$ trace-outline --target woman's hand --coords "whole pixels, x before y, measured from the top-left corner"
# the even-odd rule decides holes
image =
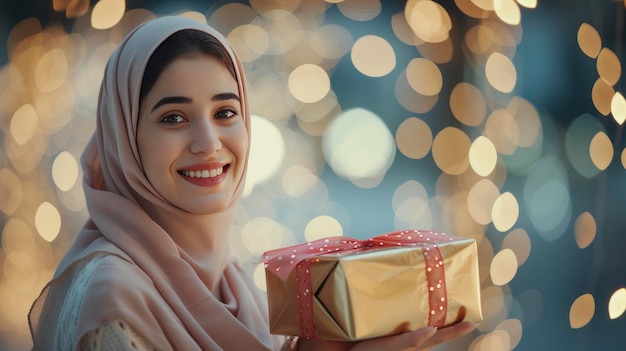
[[[329,341],[306,339],[301,338],[298,343],[299,345],[298,351],[315,351],[319,350],[340,351],[426,351],[437,345],[462,336],[467,334],[475,328],[476,324],[469,322],[463,322],[438,330],[431,327],[420,328],[414,331],[391,336],[376,338],[359,342],[351,342]]]

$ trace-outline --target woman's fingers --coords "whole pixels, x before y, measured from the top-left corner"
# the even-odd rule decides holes
[[[350,351],[372,351],[387,350],[391,351],[410,350],[420,347],[430,338],[437,333],[437,329],[432,327],[424,327],[426,328],[421,328],[409,333],[405,333],[392,336],[373,339],[361,342],[355,345]]]
[[[411,350],[427,350],[439,344],[458,338],[467,334],[476,328],[477,324],[470,322],[462,322],[451,326],[437,330],[436,328],[428,327],[418,329],[412,332],[400,334],[394,336],[378,338],[361,342],[355,345],[350,351],[370,351],[388,350],[392,351]]]
[[[315,340],[307,340],[302,337],[299,341],[299,351],[312,351],[316,350],[333,351],[378,351],[382,350],[389,351],[428,350],[434,346],[457,338],[467,334],[471,331],[476,328],[477,324],[470,322],[462,322],[451,326],[440,329],[429,327],[421,328],[411,332],[390,336],[371,339],[356,343],[352,342],[346,342]]]
[[[426,349],[445,342],[458,338],[467,334],[476,328],[477,324],[469,321],[465,321],[454,325],[443,328],[437,330],[436,334],[428,340],[423,346]]]
[[[349,351],[354,343],[355,342],[350,342],[332,341],[312,339],[300,338],[298,342],[297,350],[300,351]]]

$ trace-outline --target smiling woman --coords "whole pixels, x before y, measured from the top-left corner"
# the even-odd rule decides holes
[[[206,24],[190,19],[172,16],[158,18],[140,25],[121,42],[108,61],[99,96],[96,129],[81,158],[84,175],[84,189],[90,217],[58,266],[54,277],[34,303],[29,316],[35,350],[293,350],[393,350],[422,349],[465,334],[475,327],[472,323],[461,323],[439,331],[429,327],[389,337],[353,343],[279,337],[269,334],[267,301],[250,276],[230,254],[230,235],[239,200],[243,192],[251,138],[250,130],[251,120],[241,63],[225,39]]]
[[[190,213],[203,214],[218,212],[226,209],[232,200],[234,190],[242,177],[249,143],[247,130],[242,117],[240,100],[236,81],[221,61],[210,54],[202,54],[194,57],[176,59],[163,70],[155,84],[145,96],[141,105],[137,136],[138,150],[147,178],[161,196],[175,206]]]
[[[81,159],[85,175],[85,193],[91,217],[58,267],[55,276],[32,307],[30,317],[35,349],[58,350],[123,350],[136,348],[183,349],[244,349],[267,350],[290,346],[287,342],[268,334],[264,298],[243,270],[229,255],[229,235],[238,198],[242,192],[248,152],[250,119],[240,63],[224,38],[205,24],[180,17],[164,17],[144,24],[127,36],[110,58],[101,88],[96,130]]]

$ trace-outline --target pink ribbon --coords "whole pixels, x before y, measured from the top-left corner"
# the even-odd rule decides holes
[[[443,259],[437,245],[438,243],[454,241],[456,237],[442,233],[420,230],[406,230],[392,232],[364,240],[360,240],[348,237],[331,237],[293,246],[267,251],[264,255],[266,269],[285,281],[294,269],[296,282],[301,336],[311,338],[317,338],[313,318],[313,293],[310,280],[310,273],[311,265],[319,261],[318,256],[334,253],[345,255],[379,249],[386,249],[396,247],[417,246],[421,247],[425,262],[425,270],[429,291],[429,321],[427,325],[440,328],[445,326],[445,322],[447,310],[447,300]]]

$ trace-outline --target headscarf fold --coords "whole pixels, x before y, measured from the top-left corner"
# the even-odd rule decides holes
[[[199,21],[177,16],[169,16],[155,19],[142,24],[126,36],[109,58],[99,97],[97,127],[81,158],[84,175],[84,189],[90,217],[59,265],[55,278],[46,287],[31,311],[31,328],[45,331],[32,330],[37,348],[37,335],[44,335],[56,323],[63,321],[58,313],[50,313],[50,305],[62,306],[58,300],[72,282],[80,281],[77,277],[88,261],[98,257],[98,263],[80,285],[82,304],[76,319],[76,338],[108,321],[122,319],[160,350],[269,350],[279,348],[280,339],[269,335],[265,300],[241,267],[230,259],[218,259],[224,274],[216,278],[218,291],[211,291],[188,256],[167,231],[179,230],[196,235],[228,236],[238,198],[243,190],[247,157],[244,164],[244,171],[226,212],[204,216],[191,214],[178,209],[160,196],[147,179],[143,171],[136,141],[139,112],[139,98],[143,74],[152,53],[167,37],[181,30],[192,29],[203,31],[216,38],[226,49],[234,64],[245,125],[250,139],[250,117],[242,65],[226,39],[211,27]],[[224,223],[225,232],[215,232],[215,223]]]

